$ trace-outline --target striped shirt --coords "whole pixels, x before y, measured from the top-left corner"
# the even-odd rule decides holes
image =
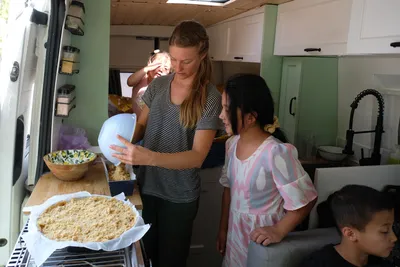
[[[150,110],[144,137],[143,146],[153,151],[163,153],[175,153],[187,151],[192,149],[195,134],[196,130],[218,130],[222,128],[222,123],[218,117],[222,109],[221,102],[221,95],[217,90],[215,86],[210,83],[207,87],[207,100],[201,118],[198,122],[196,128],[191,129],[181,126],[180,121],[180,106],[172,103],[170,97],[171,83],[175,74],[160,77],[152,81],[144,95],[143,100]],[[141,166],[138,175],[138,181],[141,188],[141,193],[158,197],[176,203],[186,203],[194,201],[200,196],[200,180],[197,168],[180,170],[175,170],[158,167],[148,166]]]

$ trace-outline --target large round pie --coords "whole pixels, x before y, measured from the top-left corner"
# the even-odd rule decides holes
[[[78,198],[59,202],[46,209],[39,217],[37,221],[37,225],[40,231],[48,238],[52,240],[63,241],[74,241],[83,243],[90,242],[105,242],[117,238],[134,226],[136,217],[131,207],[121,201],[114,198],[110,198],[93,196],[94,197]]]

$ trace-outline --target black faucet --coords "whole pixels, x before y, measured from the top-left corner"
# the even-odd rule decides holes
[[[382,95],[377,91],[373,89],[368,89],[361,92],[355,99],[351,105],[352,110],[350,115],[349,128],[346,133],[346,145],[343,151],[344,154],[353,155],[354,153],[352,148],[353,144],[353,139],[355,134],[370,133],[375,133],[374,148],[372,154],[370,158],[365,158],[363,149],[361,149],[361,158],[359,162],[360,166],[375,165],[380,165],[381,157],[380,151],[382,136],[383,132],[384,134],[383,125],[384,101]],[[358,104],[363,97],[368,95],[372,95],[376,97],[379,105],[377,122],[375,130],[365,131],[359,131],[355,132],[352,128],[353,128],[353,118],[355,109],[358,107]]]

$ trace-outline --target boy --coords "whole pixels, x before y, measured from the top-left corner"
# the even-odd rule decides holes
[[[388,195],[366,186],[356,185],[348,185],[333,194],[330,205],[337,228],[342,237],[340,245],[329,245],[314,253],[300,266],[305,267],[339,267],[384,266],[383,258],[388,257],[395,244],[397,239],[392,229],[394,221],[394,204]]]

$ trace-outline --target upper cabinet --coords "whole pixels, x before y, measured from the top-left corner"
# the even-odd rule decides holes
[[[225,60],[227,52],[226,51],[227,41],[228,25],[224,24],[220,24],[220,25],[213,26],[207,29],[207,30],[209,37],[209,43],[210,47],[209,49],[209,53],[211,60],[217,61],[221,61]]]
[[[258,14],[256,15],[250,16],[227,22],[227,33],[226,56],[226,60],[231,61],[260,62],[261,60],[262,45],[263,35],[263,28],[264,14]]]
[[[346,54],[352,2],[351,0],[298,0],[290,2],[278,6],[278,13],[274,54],[277,55],[318,55],[325,56]]]
[[[307,55],[322,56],[357,55],[376,54],[400,54],[400,0],[296,0],[278,6],[278,13],[274,55],[301,56]]]
[[[209,51],[211,59],[217,61],[229,61],[250,62],[261,63],[264,16],[263,9],[260,10],[254,10],[243,14],[212,26],[207,29],[210,40],[210,51]]]
[[[353,6],[351,16],[350,30],[349,35],[348,54],[400,54],[400,0],[353,0]]]

